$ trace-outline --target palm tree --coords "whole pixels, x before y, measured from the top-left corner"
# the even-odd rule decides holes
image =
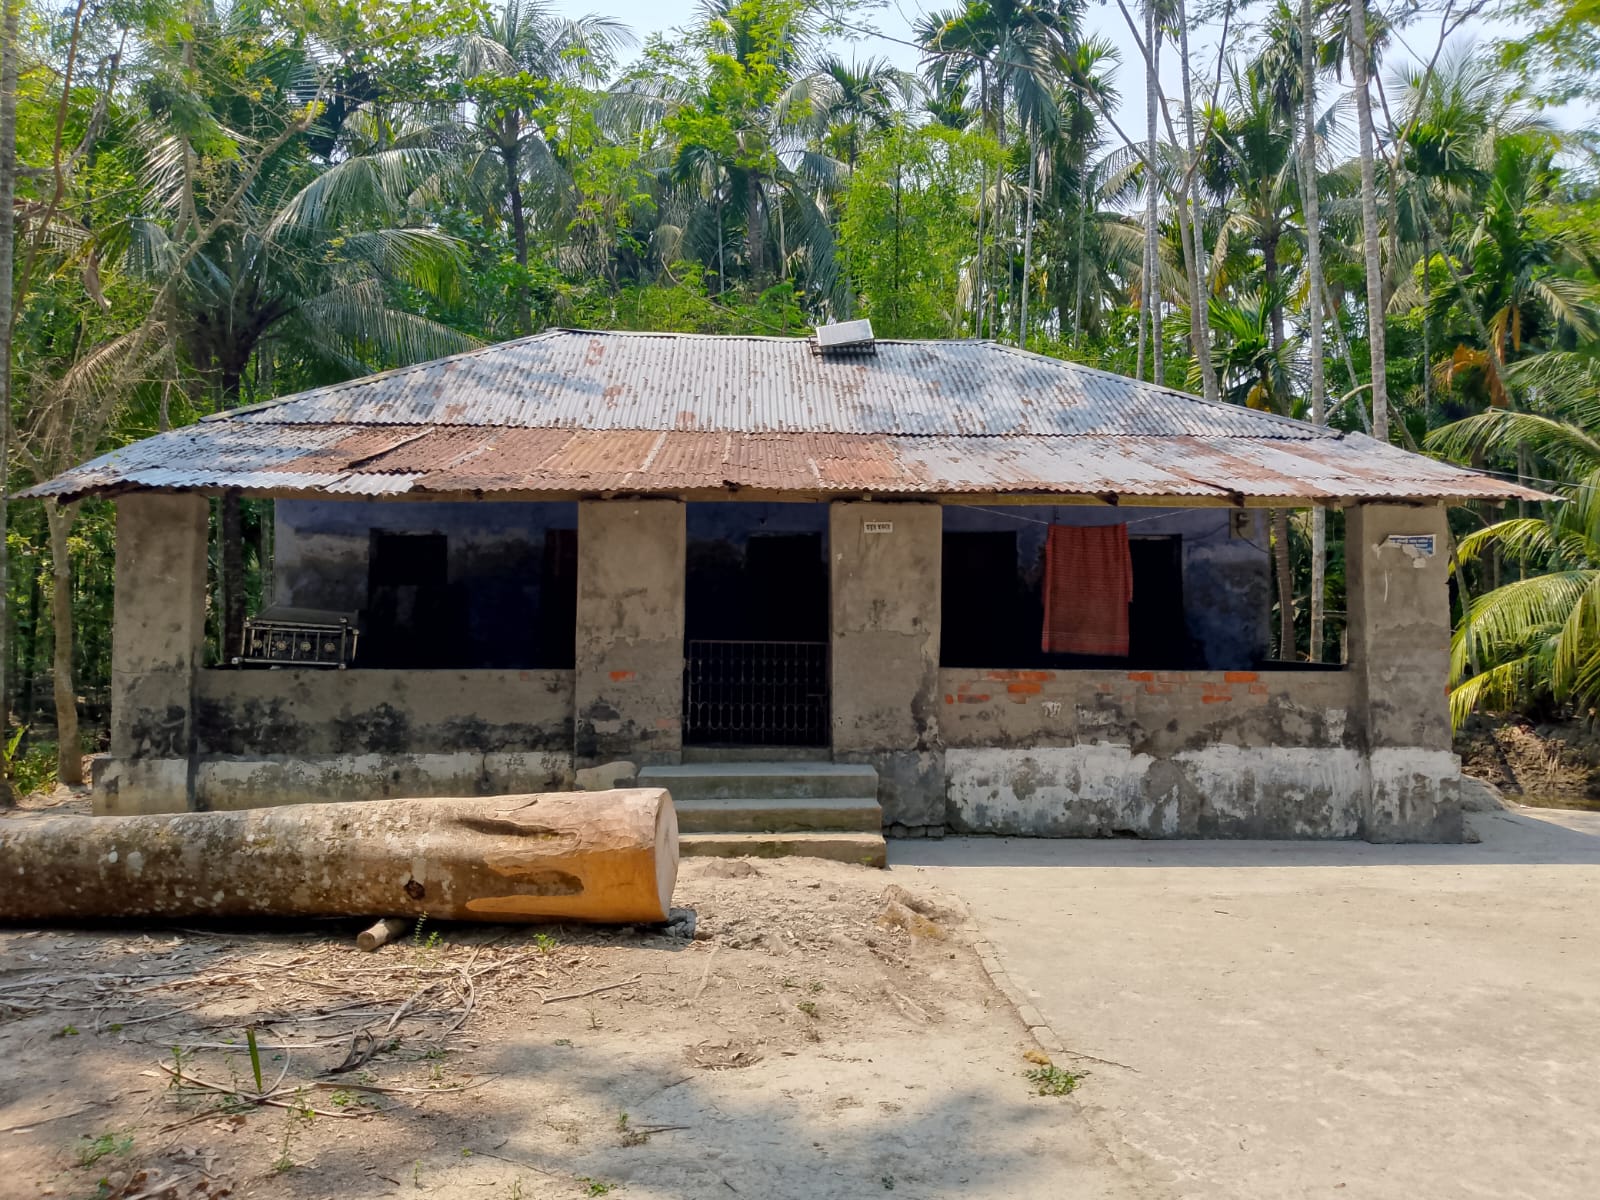
[[[1124,267],[1116,259],[1126,248],[1131,226],[1117,213],[1103,210],[1100,205],[1115,206],[1131,198],[1131,182],[1126,153],[1119,150],[1094,162],[1090,161],[1103,144],[1100,114],[1115,110],[1118,100],[1112,76],[1120,55],[1113,44],[1101,37],[1080,38],[1068,51],[1058,103],[1060,120],[1043,183],[1047,190],[1046,227],[1057,241],[1053,250],[1056,322],[1061,331],[1071,330],[1074,344],[1081,343],[1086,298],[1092,313],[1098,313],[1102,300],[1110,295],[1114,278]],[[1085,296],[1092,279],[1096,294]],[[1100,247],[1113,253],[1095,255]]]
[[[1274,344],[1283,343],[1287,288],[1281,287],[1284,249],[1298,239],[1300,203],[1295,123],[1281,115],[1268,88],[1249,72],[1234,76],[1231,105],[1212,116],[1213,138],[1206,148],[1201,170],[1208,189],[1223,208],[1223,220],[1217,236],[1217,257],[1226,261],[1235,241],[1243,242],[1259,254],[1262,290],[1276,301],[1270,315]]]
[[[1031,3],[1026,0],[968,0],[963,8],[927,14],[916,24],[916,39],[923,48],[925,77],[934,96],[947,95],[977,79],[979,120],[1004,144],[1008,100],[1036,153],[1038,134],[1056,128],[1058,84],[1077,35],[1077,7],[1062,0],[1053,5]],[[988,283],[984,260],[985,199],[980,197],[978,212],[978,246],[975,295],[975,329],[982,335]],[[997,168],[994,199],[997,207],[1002,189],[1002,166]]]
[[[1205,300],[1207,293],[1206,253],[1199,195],[1199,150],[1196,140],[1195,116],[1186,1],[1175,0],[1186,151],[1187,160],[1181,198],[1179,221],[1186,253],[1192,354],[1199,363],[1204,398],[1217,401],[1219,388],[1211,353],[1209,329],[1205,313]]]
[[[1317,109],[1317,76],[1339,62],[1343,33],[1327,24],[1330,17],[1337,21],[1339,11],[1322,0],[1302,0],[1296,12],[1287,0],[1279,0],[1264,18],[1261,45],[1247,73],[1253,87],[1287,128],[1298,125],[1298,141],[1293,157],[1304,242],[1304,323],[1307,331],[1309,380],[1309,417],[1318,425],[1326,422],[1326,376],[1324,354],[1324,285],[1318,144],[1322,131]],[[1319,506],[1311,514],[1310,628],[1309,653],[1311,661],[1321,661],[1323,647],[1326,553],[1326,511]]]
[[[1075,148],[1058,143],[1053,208],[1059,215],[1051,224],[1059,241],[1059,266],[1051,274],[1057,288],[1054,303],[1062,330],[1069,331],[1074,346],[1081,348],[1085,338],[1099,338],[1108,334],[1107,316],[1130,301],[1131,284],[1138,279],[1144,240],[1142,226],[1126,212],[1136,193],[1137,153],[1125,147],[1114,150],[1089,163],[1077,162]]]
[[[826,161],[843,162],[843,171],[824,169],[818,173],[832,185],[844,185],[854,169],[865,140],[880,138],[896,121],[897,103],[908,104],[918,91],[915,79],[880,58],[848,63],[834,55],[826,55],[813,71],[796,81],[779,105],[786,118],[799,113],[801,127],[809,127]],[[850,317],[854,311],[854,287],[847,258],[843,269],[843,316]]]
[[[20,0],[3,0],[3,13],[0,17],[0,644],[5,642],[9,572],[8,523],[9,472],[11,441],[11,333],[12,327],[17,84],[21,49],[19,43]],[[9,739],[10,710],[6,655],[0,652],[0,739]],[[0,775],[0,808],[13,802],[9,780]]]
[[[1472,219],[1458,221],[1457,235],[1447,252],[1463,264],[1433,297],[1434,315],[1446,313],[1453,304],[1481,315],[1487,331],[1486,345],[1457,345],[1444,373],[1448,379],[1467,369],[1482,371],[1491,404],[1504,407],[1511,402],[1507,384],[1510,363],[1530,352],[1559,347],[1564,337],[1595,337],[1600,289],[1580,276],[1600,255],[1600,234],[1588,226],[1560,229],[1553,220],[1560,171],[1554,166],[1555,144],[1546,138],[1524,135],[1500,139],[1483,207]]]
[[[1429,437],[1429,446],[1465,460],[1490,452],[1530,451],[1572,482],[1553,488],[1565,502],[1547,506],[1544,514],[1504,519],[1463,537],[1457,547],[1457,564],[1468,565],[1494,550],[1537,571],[1490,590],[1466,605],[1452,641],[1451,718],[1458,726],[1471,711],[1552,702],[1593,710],[1600,705],[1600,360],[1589,350],[1549,353],[1510,368],[1547,397],[1547,414],[1493,408],[1442,428]]]
[[[526,185],[537,184],[543,208],[554,217],[570,187],[570,180],[546,134],[541,112],[561,86],[598,83],[608,76],[620,52],[636,42],[628,27],[613,19],[591,14],[575,18],[558,17],[543,0],[506,0],[498,11],[483,11],[478,29],[460,38],[456,48],[456,70],[468,102],[461,122],[469,145],[474,147],[466,173],[480,195],[490,199],[491,208],[508,205],[515,257],[521,272],[515,291],[517,327],[523,333],[533,332],[528,280],[529,240]]]
[[[1386,334],[1386,299],[1383,285],[1375,158],[1375,137],[1369,79],[1373,58],[1366,0],[1350,0],[1350,58],[1359,129],[1358,152],[1361,187],[1361,217],[1372,391],[1373,435],[1381,441],[1388,441],[1388,416]]]
[[[1323,338],[1322,292],[1323,288],[1321,221],[1319,203],[1316,102],[1316,44],[1313,0],[1301,0],[1298,30],[1301,54],[1301,115],[1300,182],[1306,245],[1305,269],[1308,280],[1305,320],[1309,335],[1310,395],[1311,420],[1320,426],[1326,422],[1326,387]],[[1319,505],[1312,511],[1312,555],[1308,655],[1311,662],[1321,662],[1324,632],[1326,552],[1326,509]]]
[[[917,94],[916,79],[881,58],[847,62],[833,54],[825,56],[811,72],[798,79],[783,100],[788,111],[807,109],[808,123],[829,154],[843,161],[847,168],[853,168],[861,152],[864,139],[880,136],[894,123],[898,105],[909,105]]]
[[[1136,375],[1143,377],[1146,321],[1149,329],[1152,359],[1152,379],[1158,383],[1165,382],[1160,321],[1161,297],[1158,279],[1158,215],[1160,176],[1158,165],[1158,113],[1160,102],[1159,68],[1160,62],[1161,28],[1157,13],[1158,0],[1144,0],[1144,42],[1146,61],[1146,95],[1147,139],[1145,146],[1145,242],[1140,300],[1141,312]]]
[[[379,366],[411,363],[470,348],[474,341],[391,301],[391,289],[404,288],[446,300],[458,284],[462,262],[456,242],[433,228],[407,222],[408,196],[419,181],[438,166],[438,155],[404,149],[350,158],[330,167],[286,160],[262,172],[248,189],[248,203],[194,254],[184,242],[179,195],[156,197],[167,220],[139,219],[134,226],[137,266],[154,279],[182,270],[169,319],[174,336],[221,411],[238,405],[250,362],[265,344],[287,345],[328,377],[343,378]],[[223,647],[238,645],[245,613],[242,512],[237,493],[228,494],[222,508]]]
[[[819,307],[843,308],[829,206],[849,169],[810,135],[810,106],[797,101],[815,34],[807,11],[718,0],[706,0],[694,44],[702,64],[687,82],[670,71],[657,71],[641,85],[659,98],[670,143],[659,177],[677,203],[656,231],[663,245],[688,250],[718,277],[718,292],[738,277],[757,290],[767,287],[775,273],[802,291]],[[858,100],[869,105],[868,86]],[[733,241],[742,230],[742,247]]]
[[[1217,361],[1223,400],[1266,411],[1293,416],[1292,379],[1295,346],[1283,337],[1279,322],[1283,305],[1282,282],[1252,291],[1234,300],[1212,297],[1209,308],[1210,323],[1217,336]],[[1272,509],[1273,549],[1279,606],[1279,657],[1291,661],[1296,654],[1295,611],[1287,509]],[[1198,376],[1198,363],[1190,369],[1192,376]],[[1199,381],[1191,377],[1191,388]]]

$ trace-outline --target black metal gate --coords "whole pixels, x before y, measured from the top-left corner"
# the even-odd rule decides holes
[[[829,744],[829,659],[827,642],[775,641],[688,640],[686,647],[684,686],[684,740],[696,745],[825,746]]]

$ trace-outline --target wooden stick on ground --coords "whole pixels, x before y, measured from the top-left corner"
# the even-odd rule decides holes
[[[358,948],[365,952],[374,952],[381,947],[404,934],[412,922],[405,919],[389,917],[381,919],[358,935],[356,940]]]

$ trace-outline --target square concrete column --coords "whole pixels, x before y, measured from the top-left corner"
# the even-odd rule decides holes
[[[578,525],[578,583],[574,689],[576,766],[583,767],[623,759],[645,764],[675,763],[681,759],[686,549],[685,506],[676,500],[581,501]]]
[[[942,554],[942,509],[936,504],[858,502],[836,502],[830,508],[832,727],[834,761],[868,763],[877,767],[885,824],[941,827],[945,822],[944,767],[937,708]]]
[[[97,814],[185,812],[192,804],[193,713],[196,677],[204,662],[205,610],[209,524],[207,499],[191,495],[130,494],[117,500],[111,705],[111,760],[97,777],[93,803]]]
[[[1350,668],[1359,674],[1357,719],[1363,722],[1370,777],[1361,817],[1361,834],[1371,841],[1461,841],[1463,827],[1459,799],[1459,761],[1452,752],[1447,696],[1451,628],[1448,594],[1448,532],[1444,505],[1358,505],[1346,510],[1346,569]]]

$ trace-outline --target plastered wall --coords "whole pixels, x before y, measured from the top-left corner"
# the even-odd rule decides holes
[[[639,764],[675,762],[681,753],[686,539],[685,506],[676,500],[586,501],[579,508],[578,583],[575,683],[575,756],[579,767],[628,758]]]
[[[1352,718],[1356,682],[1349,671],[1118,672],[945,669],[939,673],[949,824],[954,831],[1043,836],[1250,837],[1352,837],[1358,832],[1364,771],[1358,725]]]
[[[840,502],[830,508],[833,756],[836,761],[870,763],[878,769],[885,821],[912,826],[937,825],[943,822],[943,756],[939,737],[938,688],[938,633],[940,612],[941,510],[933,504]]]

